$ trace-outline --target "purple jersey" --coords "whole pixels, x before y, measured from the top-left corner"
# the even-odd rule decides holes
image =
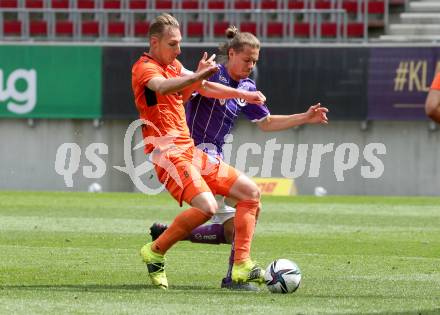
[[[222,155],[222,148],[225,136],[230,133],[236,119],[241,112],[250,120],[253,122],[261,121],[270,115],[268,108],[264,105],[249,104],[241,99],[215,99],[205,97],[199,94],[195,94],[188,102],[186,106],[186,117],[191,136],[195,140],[195,145],[206,144],[213,144],[217,150],[217,154]],[[233,80],[229,75],[224,65],[219,65],[220,70],[208,80],[219,83],[231,87],[251,91],[256,91],[255,82],[248,78],[238,81]]]

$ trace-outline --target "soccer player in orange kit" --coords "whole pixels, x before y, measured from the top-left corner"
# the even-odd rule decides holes
[[[149,35],[150,47],[149,52],[142,55],[132,68],[132,84],[136,106],[142,119],[149,122],[143,126],[142,130],[146,145],[146,152],[151,153],[156,172],[159,179],[170,193],[180,204],[184,201],[192,207],[178,214],[167,230],[154,241],[143,246],[141,250],[141,255],[146,265],[153,284],[165,290],[168,286],[165,270],[165,254],[175,243],[186,238],[193,229],[206,222],[215,214],[218,206],[214,194],[223,195],[237,200],[234,228],[235,255],[232,273],[232,281],[239,283],[252,282],[264,283],[264,271],[250,259],[250,251],[260,199],[260,195],[257,185],[246,176],[225,163],[220,159],[212,159],[204,152],[196,148],[186,123],[184,100],[195,90],[205,96],[217,98],[241,98],[255,104],[263,104],[265,99],[261,92],[239,90],[223,86],[216,83],[203,81],[219,70],[211,58],[207,59],[206,53],[202,58],[195,73],[188,72],[176,58],[180,53],[181,36],[177,20],[169,14],[164,13],[154,19],[150,26]]]

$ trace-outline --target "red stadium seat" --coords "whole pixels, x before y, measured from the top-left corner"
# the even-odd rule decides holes
[[[315,3],[315,8],[318,9],[331,9],[331,2],[327,0],[328,1],[324,0],[317,0]]]
[[[226,21],[219,21],[214,23],[214,36],[217,37],[225,37],[225,32],[228,27],[229,27],[230,23]]]
[[[311,34],[310,29],[310,23],[304,22],[298,22],[293,25],[294,36],[297,37],[310,37]]]
[[[95,1],[93,0],[78,0],[77,4],[77,8],[80,9],[94,9],[95,7]]]
[[[107,26],[107,32],[109,36],[124,37],[125,35],[125,23],[122,21],[111,21],[113,22],[109,22]]]
[[[208,9],[224,9],[226,8],[226,4],[224,0],[208,0]]]
[[[73,34],[73,22],[69,21],[57,21],[55,25],[55,33],[58,37],[58,35],[65,36],[72,36]]]
[[[44,4],[43,0],[26,0],[25,3],[25,7],[31,9],[40,9],[44,8]]]
[[[385,10],[385,5],[384,1],[369,1],[368,6],[368,13],[371,14],[384,14]]]
[[[204,26],[203,22],[195,21],[189,21],[187,24],[187,31],[188,37],[203,37],[204,31]]]
[[[352,22],[347,24],[347,36],[350,37],[363,37],[364,27],[363,23]]]
[[[85,36],[98,36],[99,34],[99,23],[96,21],[83,21],[81,27],[81,34]]]
[[[288,9],[303,9],[305,8],[305,4],[304,1],[300,0],[290,0],[288,3]]]
[[[336,37],[337,35],[337,24],[332,22],[323,22],[321,25],[321,36],[324,37]],[[342,31],[341,34],[342,36]]]
[[[130,0],[129,5],[129,9],[139,10],[146,9],[148,6],[148,2],[145,0]]]
[[[0,8],[17,8],[18,6],[18,0],[0,0]]]
[[[181,6],[182,4],[182,9],[188,9],[190,10],[195,9],[199,9],[200,5],[199,0],[182,0]]]
[[[10,20],[8,21],[4,21],[3,27],[4,35],[6,36],[15,35],[19,35],[21,34],[22,26],[22,22],[17,20]]]
[[[261,0],[260,7],[262,9],[266,9],[264,10],[271,9],[277,9],[278,7],[278,1],[276,0]]]
[[[121,7],[121,1],[119,0],[104,0],[103,3],[103,8],[106,9],[120,9]]]
[[[240,31],[243,32],[247,32],[251,33],[255,35],[257,34],[257,24],[254,22],[248,21],[246,22],[242,22],[239,27]]]
[[[156,0],[154,4],[154,8],[157,9],[162,9],[166,10],[171,9],[173,8],[173,4],[172,0]]]
[[[69,1],[67,0],[52,0],[51,3],[51,8],[56,9],[65,9],[69,8]]]
[[[284,24],[281,22],[268,22],[267,25],[267,36],[270,37],[282,37],[284,34]]]
[[[349,13],[357,13],[358,11],[358,4],[357,0],[345,0],[342,4],[342,8],[346,10]]]
[[[147,21],[139,21],[135,23],[134,28],[134,35],[137,37],[147,37],[147,36],[149,29],[150,23]]]
[[[237,0],[235,1],[234,2],[234,9],[251,9],[252,7],[252,1],[250,0]]]
[[[30,21],[29,30],[29,34],[32,36],[46,36],[47,34],[47,22],[43,20],[32,20],[34,21]]]

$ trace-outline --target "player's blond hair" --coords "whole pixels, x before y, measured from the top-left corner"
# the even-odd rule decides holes
[[[252,33],[246,32],[241,32],[233,25],[228,27],[225,33],[227,39],[229,39],[224,43],[219,46],[220,54],[227,58],[228,58],[229,50],[232,49],[238,53],[242,51],[246,45],[252,48],[260,49],[260,41]]]
[[[167,13],[163,13],[158,16],[154,18],[150,25],[148,36],[151,39],[152,36],[157,36],[160,38],[163,34],[166,28],[169,27],[179,28],[179,23],[176,18],[171,15]]]

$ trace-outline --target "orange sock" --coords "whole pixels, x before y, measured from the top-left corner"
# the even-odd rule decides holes
[[[257,209],[259,208],[259,201],[255,200],[242,200],[237,203],[236,208],[236,213],[234,221],[235,235],[234,244],[235,242],[235,250],[234,263],[240,263],[245,261],[250,258],[250,253],[251,243],[255,228],[256,220]]]
[[[197,208],[190,208],[178,214],[172,223],[154,242],[152,246],[152,250],[163,255],[170,248],[176,243],[181,240],[185,239],[191,232],[195,228],[209,220],[211,216],[201,210]]]

